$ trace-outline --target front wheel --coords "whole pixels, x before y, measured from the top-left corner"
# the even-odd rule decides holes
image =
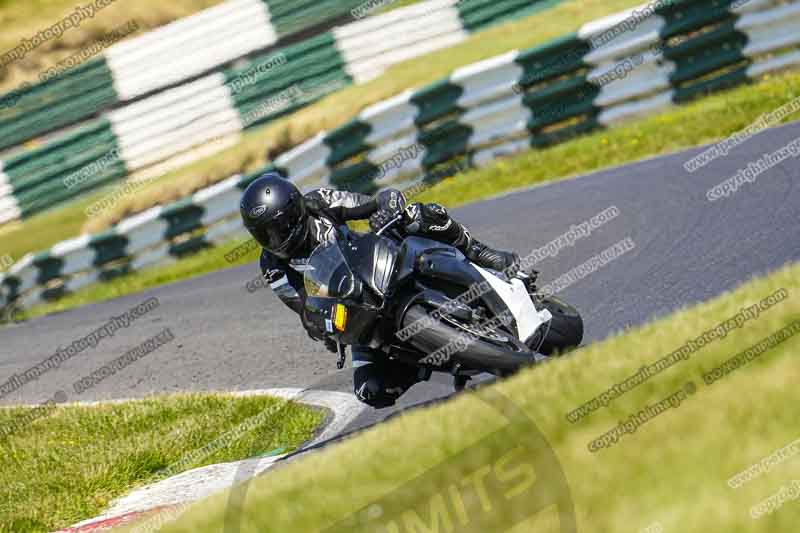
[[[551,355],[555,353],[564,353],[579,346],[583,339],[584,327],[581,315],[572,305],[552,296],[538,297],[536,303],[549,311],[553,317],[548,328],[544,326],[546,333],[538,351],[545,355]]]

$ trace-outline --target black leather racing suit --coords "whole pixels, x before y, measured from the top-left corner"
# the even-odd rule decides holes
[[[266,250],[262,251],[260,264],[263,275],[279,298],[302,318],[305,295],[303,273],[310,255],[319,244],[333,238],[335,226],[350,220],[370,219],[372,228],[381,226],[401,211],[405,213],[404,221],[406,233],[419,235],[456,246],[477,264],[498,270],[506,269],[517,256],[513,254],[492,250],[471,237],[467,229],[450,217],[445,208],[436,204],[406,204],[402,192],[386,189],[373,198],[366,195],[323,188],[307,193],[304,198],[309,215],[307,219],[308,228],[306,242],[290,260],[279,258]],[[352,350],[355,395],[363,402],[377,408],[393,405],[398,398],[415,383],[427,378],[426,372],[418,368],[387,359],[383,353],[366,347],[354,346]],[[321,334],[313,331],[304,323],[312,338],[320,340]],[[326,342],[330,350],[336,351],[330,342]]]

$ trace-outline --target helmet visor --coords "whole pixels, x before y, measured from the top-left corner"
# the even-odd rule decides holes
[[[281,252],[292,245],[294,240],[301,234],[304,221],[302,203],[294,201],[283,211],[277,214],[268,220],[261,220],[248,225],[248,229],[261,246],[272,252],[277,253]]]

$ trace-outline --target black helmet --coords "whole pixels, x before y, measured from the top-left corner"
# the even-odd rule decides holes
[[[240,206],[240,213],[246,228],[260,245],[279,257],[288,258],[304,243],[307,234],[306,213],[303,196],[296,186],[276,173],[268,173],[254,180],[244,191]]]

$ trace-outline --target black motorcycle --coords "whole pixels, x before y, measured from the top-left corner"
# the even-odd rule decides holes
[[[510,275],[477,267],[454,247],[421,237],[404,237],[391,229],[394,221],[376,233],[360,234],[340,225],[336,232],[336,238],[317,247],[310,257],[303,277],[307,295],[304,312],[308,321],[337,341],[339,346],[339,368],[344,367],[344,345],[361,345],[384,351],[388,358],[404,361],[429,370],[453,374],[456,389],[461,390],[472,375],[490,373],[501,377],[578,346],[583,338],[583,321],[577,310],[560,299],[536,294],[535,279],[521,272]]]

